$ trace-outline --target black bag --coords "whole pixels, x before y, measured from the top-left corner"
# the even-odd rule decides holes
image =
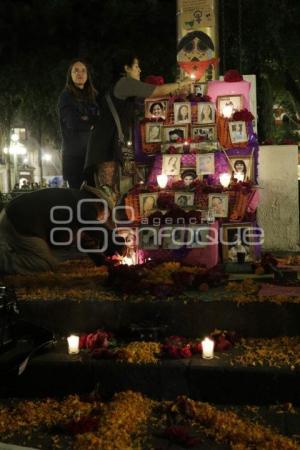
[[[112,114],[115,121],[118,133],[118,138],[119,150],[120,158],[122,162],[122,176],[131,176],[137,174],[137,169],[134,156],[134,151],[132,145],[128,146],[125,142],[124,136],[120,120],[118,113],[115,107],[109,94],[107,93],[105,96],[110,110]]]

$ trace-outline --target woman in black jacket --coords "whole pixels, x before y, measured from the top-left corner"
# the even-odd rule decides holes
[[[71,188],[79,188],[83,181],[83,171],[85,158],[87,149],[87,145],[91,130],[94,126],[98,115],[98,109],[96,101],[97,92],[92,83],[91,76],[87,65],[80,60],[75,60],[68,68],[66,86],[59,99],[59,117],[62,135],[63,145],[63,175]]]
[[[113,58],[112,65],[112,83],[109,93],[112,102],[117,112],[120,121],[125,143],[132,141],[132,129],[134,117],[135,101],[136,98],[152,98],[166,96],[172,93],[185,91],[191,84],[191,80],[187,79],[173,83],[170,83],[157,86],[140,81],[140,76],[141,70],[139,66],[139,61],[134,52],[128,51],[121,51]],[[125,158],[120,148],[116,123],[108,104],[107,100],[104,96],[101,101],[101,116],[91,134],[89,142],[85,165],[87,183],[99,187],[105,188],[112,198],[112,201],[117,199],[120,192],[119,167],[125,165]]]

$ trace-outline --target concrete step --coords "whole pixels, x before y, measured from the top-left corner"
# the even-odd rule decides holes
[[[116,392],[127,390],[139,391],[151,397],[158,399],[173,399],[178,395],[186,395],[194,399],[216,403],[231,404],[243,404],[247,403],[266,404],[281,402],[291,402],[295,404],[300,404],[300,386],[299,379],[300,371],[299,367],[292,371],[289,367],[273,368],[265,366],[257,367],[247,367],[236,365],[231,366],[231,360],[236,355],[238,350],[234,348],[226,352],[218,352],[213,360],[205,360],[200,356],[196,355],[189,359],[171,360],[161,360],[154,364],[132,364],[110,360],[96,360],[91,358],[89,353],[81,352],[77,355],[68,355],[67,350],[66,340],[64,339],[42,353],[31,358],[23,375],[17,376],[16,371],[10,372],[4,371],[0,361],[0,397],[24,396],[28,397],[61,395],[90,392],[98,385],[100,392],[108,398]]]

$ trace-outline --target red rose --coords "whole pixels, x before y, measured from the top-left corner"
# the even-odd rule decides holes
[[[147,83],[155,85],[163,85],[164,83],[164,78],[162,76],[158,76],[150,75],[145,78],[144,82]]]
[[[224,81],[227,82],[238,82],[243,80],[243,78],[239,72],[238,70],[232,69],[230,70],[228,70],[224,75]]]
[[[191,350],[193,354],[203,353],[202,352],[202,343],[199,341],[194,341],[196,342],[191,343]]]
[[[190,346],[191,345],[187,344],[179,350],[179,353],[180,357],[184,358],[188,358],[192,356],[192,352],[191,351]]]
[[[83,334],[85,335],[81,335],[79,339],[79,349],[85,349],[86,347],[87,334]]]

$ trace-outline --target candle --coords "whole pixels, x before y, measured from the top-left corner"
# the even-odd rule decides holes
[[[160,174],[162,175],[157,175],[157,182],[160,188],[165,188],[167,186],[168,180],[168,176],[164,174]]]
[[[205,359],[212,359],[214,356],[214,341],[206,337],[202,342],[202,357]]]
[[[219,178],[220,180],[221,185],[225,188],[227,188],[229,186],[231,179],[231,175],[227,173],[222,173]]]
[[[67,338],[68,344],[68,353],[71,354],[78,354],[79,352],[79,336],[73,335],[72,335]]]
[[[123,265],[127,265],[129,266],[134,265],[134,262],[132,257],[125,256],[124,258],[123,256],[122,263]]]

